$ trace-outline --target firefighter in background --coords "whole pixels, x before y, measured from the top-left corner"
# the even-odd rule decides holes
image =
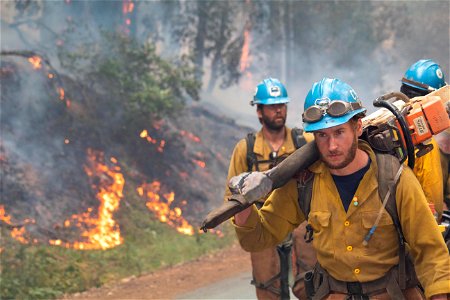
[[[232,177],[245,172],[267,170],[295,151],[299,147],[298,140],[304,138],[301,131],[297,132],[285,126],[287,114],[287,104],[290,100],[284,85],[278,79],[268,78],[258,84],[251,105],[256,105],[256,113],[262,126],[260,132],[249,134],[246,138],[239,141],[234,149],[230,162],[227,182]],[[252,284],[256,286],[256,294],[258,299],[280,299],[280,258],[277,252],[281,245],[273,247],[260,251],[250,253],[253,272]],[[313,266],[315,259],[315,255],[310,244],[301,250],[304,264]],[[302,284],[297,284],[297,292],[301,295],[305,295]],[[224,200],[227,201],[231,194],[227,186],[225,190]],[[263,207],[264,199],[257,203],[258,208]],[[308,264],[308,257],[311,257],[311,263]],[[286,244],[293,243],[289,239]],[[301,231],[298,235],[304,235]]]
[[[439,219],[443,211],[443,176],[441,166],[440,152],[437,144],[435,138],[431,138],[431,142],[433,149],[428,153],[420,157],[416,158],[413,170],[423,189],[428,202],[433,203]],[[402,83],[400,91],[410,98],[426,95],[446,85],[445,78],[441,68],[437,63],[429,59],[422,59],[411,65],[404,75],[401,81]]]
[[[250,207],[236,214],[233,220],[241,246],[248,251],[256,251],[275,245],[307,218],[314,234],[313,245],[319,262],[313,273],[308,273],[308,280],[312,285],[309,295],[316,299],[425,299],[415,280],[413,267],[407,263],[406,273],[401,271],[401,257],[405,257],[404,244],[399,242],[400,231],[407,241],[417,275],[428,299],[446,299],[450,292],[450,258],[437,224],[428,208],[427,202],[420,184],[411,170],[406,166],[401,166],[394,156],[375,154],[367,143],[357,139],[362,133],[362,118],[366,110],[351,87],[338,79],[325,78],[313,85],[305,100],[303,119],[305,132],[312,132],[321,158],[296,178],[291,179],[286,185],[273,191],[260,210]],[[383,179],[391,173],[397,174],[391,184],[396,193],[394,199],[390,199],[397,211],[395,215],[388,212],[382,202],[383,197],[379,194]],[[312,178],[311,193],[301,192],[301,178]],[[242,191],[245,198],[245,185]]]
[[[438,143],[440,152],[441,161],[441,165],[443,177],[444,191],[444,209],[450,209],[450,178],[449,174],[450,170],[450,127],[446,131],[442,132],[435,136],[436,142]]]

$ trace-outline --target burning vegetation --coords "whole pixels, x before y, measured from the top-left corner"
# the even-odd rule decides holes
[[[7,134],[2,138],[2,167],[6,167],[4,203],[0,208],[0,219],[2,226],[9,229],[12,238],[23,244],[45,244],[79,250],[107,250],[122,244],[126,238],[121,233],[120,219],[116,218],[123,201],[130,202],[124,192],[128,182],[141,182],[135,190],[151,216],[175,229],[178,233],[189,236],[200,233],[195,223],[211,206],[220,201],[228,163],[226,159],[240,133],[239,128],[227,120],[222,124],[219,117],[194,106],[174,120],[158,118],[151,122],[151,129],[141,129],[137,135],[128,134],[133,128],[126,129],[122,123],[114,123],[111,114],[122,110],[113,105],[114,99],[103,99],[93,90],[60,74],[52,68],[48,61],[33,52],[9,52],[7,56],[27,58],[31,71],[17,59],[12,59],[6,64],[2,62],[2,80],[9,81],[10,87],[21,84],[31,88],[37,81],[25,78],[30,75],[47,84],[45,110],[36,105],[31,121],[17,127],[9,115],[17,115],[20,119],[30,114],[20,108],[39,101],[38,94],[24,97],[22,89],[5,89],[1,96],[6,109],[2,113],[2,121]],[[45,170],[32,181],[17,179],[17,171],[25,165],[36,173],[40,172],[41,161],[47,161]],[[36,154],[45,153],[43,157],[35,158],[33,154],[25,160],[28,148],[15,148],[21,138],[27,139]],[[223,133],[229,134],[227,145],[218,144],[216,138]],[[19,189],[29,190],[28,195],[23,193],[19,198],[12,195]],[[8,213],[24,221],[15,224]],[[26,204],[34,198],[36,210]],[[11,105],[19,100],[24,103],[20,106]],[[66,211],[75,211],[69,218]],[[74,101],[68,100],[68,94],[72,95]],[[35,180],[37,189],[30,185]],[[216,234],[222,236],[221,231],[217,229]],[[26,215],[34,215],[33,220]],[[142,204],[133,202],[136,207]],[[126,171],[122,168],[125,161]],[[141,124],[132,122],[133,126]],[[205,185],[211,188],[205,190]]]

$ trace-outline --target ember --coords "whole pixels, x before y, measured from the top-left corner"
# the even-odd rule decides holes
[[[28,60],[33,66],[34,69],[38,69],[42,68],[41,59],[39,56],[31,56],[33,57],[29,57]]]

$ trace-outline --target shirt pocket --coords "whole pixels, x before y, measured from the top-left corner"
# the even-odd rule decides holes
[[[389,243],[393,240],[395,244],[398,244],[396,230],[392,219],[389,214],[385,211],[383,211],[379,222],[375,231],[369,240],[368,245],[363,247],[365,253],[369,255],[376,253],[380,253],[384,249],[393,247],[393,245]],[[366,236],[375,223],[378,216],[379,211],[372,211],[368,212],[361,212],[362,220],[362,226],[364,229],[364,237]]]
[[[333,238],[330,221],[331,217],[331,212],[323,211],[316,211],[314,212],[310,212],[308,222],[311,226],[313,230],[313,240],[314,248],[323,255],[329,255],[334,253]]]

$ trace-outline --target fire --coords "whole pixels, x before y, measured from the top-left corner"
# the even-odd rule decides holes
[[[42,68],[42,64],[41,63],[42,59],[38,56],[31,56],[33,57],[29,57],[28,60],[32,65],[34,69],[38,69]]]
[[[31,239],[30,238],[28,233],[27,233],[24,225],[30,223],[34,223],[34,220],[28,219],[27,219],[19,226],[13,227],[10,233],[13,238],[23,244],[28,244]],[[0,221],[1,221],[9,225],[10,225],[14,226],[11,219],[11,216],[7,215],[6,213],[3,205],[0,205]]]
[[[200,168],[204,168],[206,167],[206,163],[200,160],[193,159],[194,163],[196,163]]]
[[[59,95],[59,99],[62,100],[64,100],[65,96],[65,92],[63,88],[59,87],[61,88],[58,88]]]
[[[157,140],[151,137],[146,129],[145,129],[140,133],[140,137],[147,140],[149,143],[153,144],[157,144],[158,142]],[[157,148],[157,151],[161,153],[164,151],[164,147],[166,143],[165,140],[161,140],[160,139],[159,144]]]
[[[247,22],[245,27],[244,34],[244,41],[242,49],[242,52],[240,60],[240,70],[242,74],[250,65],[250,58],[249,54],[250,46],[250,39],[251,41],[250,34],[250,27]]]
[[[161,183],[158,181],[154,181],[151,183],[145,183],[138,187],[137,191],[140,196],[147,199],[146,205],[148,209],[152,211],[161,222],[166,223],[170,226],[174,228],[179,232],[188,235],[193,235],[194,231],[193,227],[182,217],[182,209],[178,207],[171,208],[172,205],[175,199],[175,194],[173,191],[165,194],[161,194]],[[187,203],[184,200],[183,203]]]
[[[162,153],[165,145],[165,141],[163,140],[161,140],[159,145],[157,149],[158,152]]]
[[[199,137],[194,135],[194,134],[191,133],[184,130],[181,130],[180,133],[181,135],[186,137],[190,139],[195,142],[199,143],[201,141]]]
[[[132,0],[124,0],[122,4],[122,11],[124,15],[127,14],[131,13],[134,9],[134,4]]]
[[[84,166],[86,174],[90,177],[94,177],[99,179],[99,183],[91,185],[98,190],[96,197],[100,201],[100,205],[98,209],[98,214],[96,218],[92,217],[92,207],[88,211],[79,215],[73,215],[71,219],[64,222],[64,226],[68,227],[72,225],[81,228],[88,228],[82,234],[86,241],[63,244],[61,240],[51,240],[49,244],[82,250],[95,249],[100,249],[105,250],[119,245],[124,241],[120,234],[120,230],[113,218],[113,214],[119,207],[120,200],[123,196],[122,192],[125,182],[119,166],[109,167],[103,163],[104,159],[102,152],[87,149],[88,164]],[[116,161],[115,157],[110,159],[112,162]]]

